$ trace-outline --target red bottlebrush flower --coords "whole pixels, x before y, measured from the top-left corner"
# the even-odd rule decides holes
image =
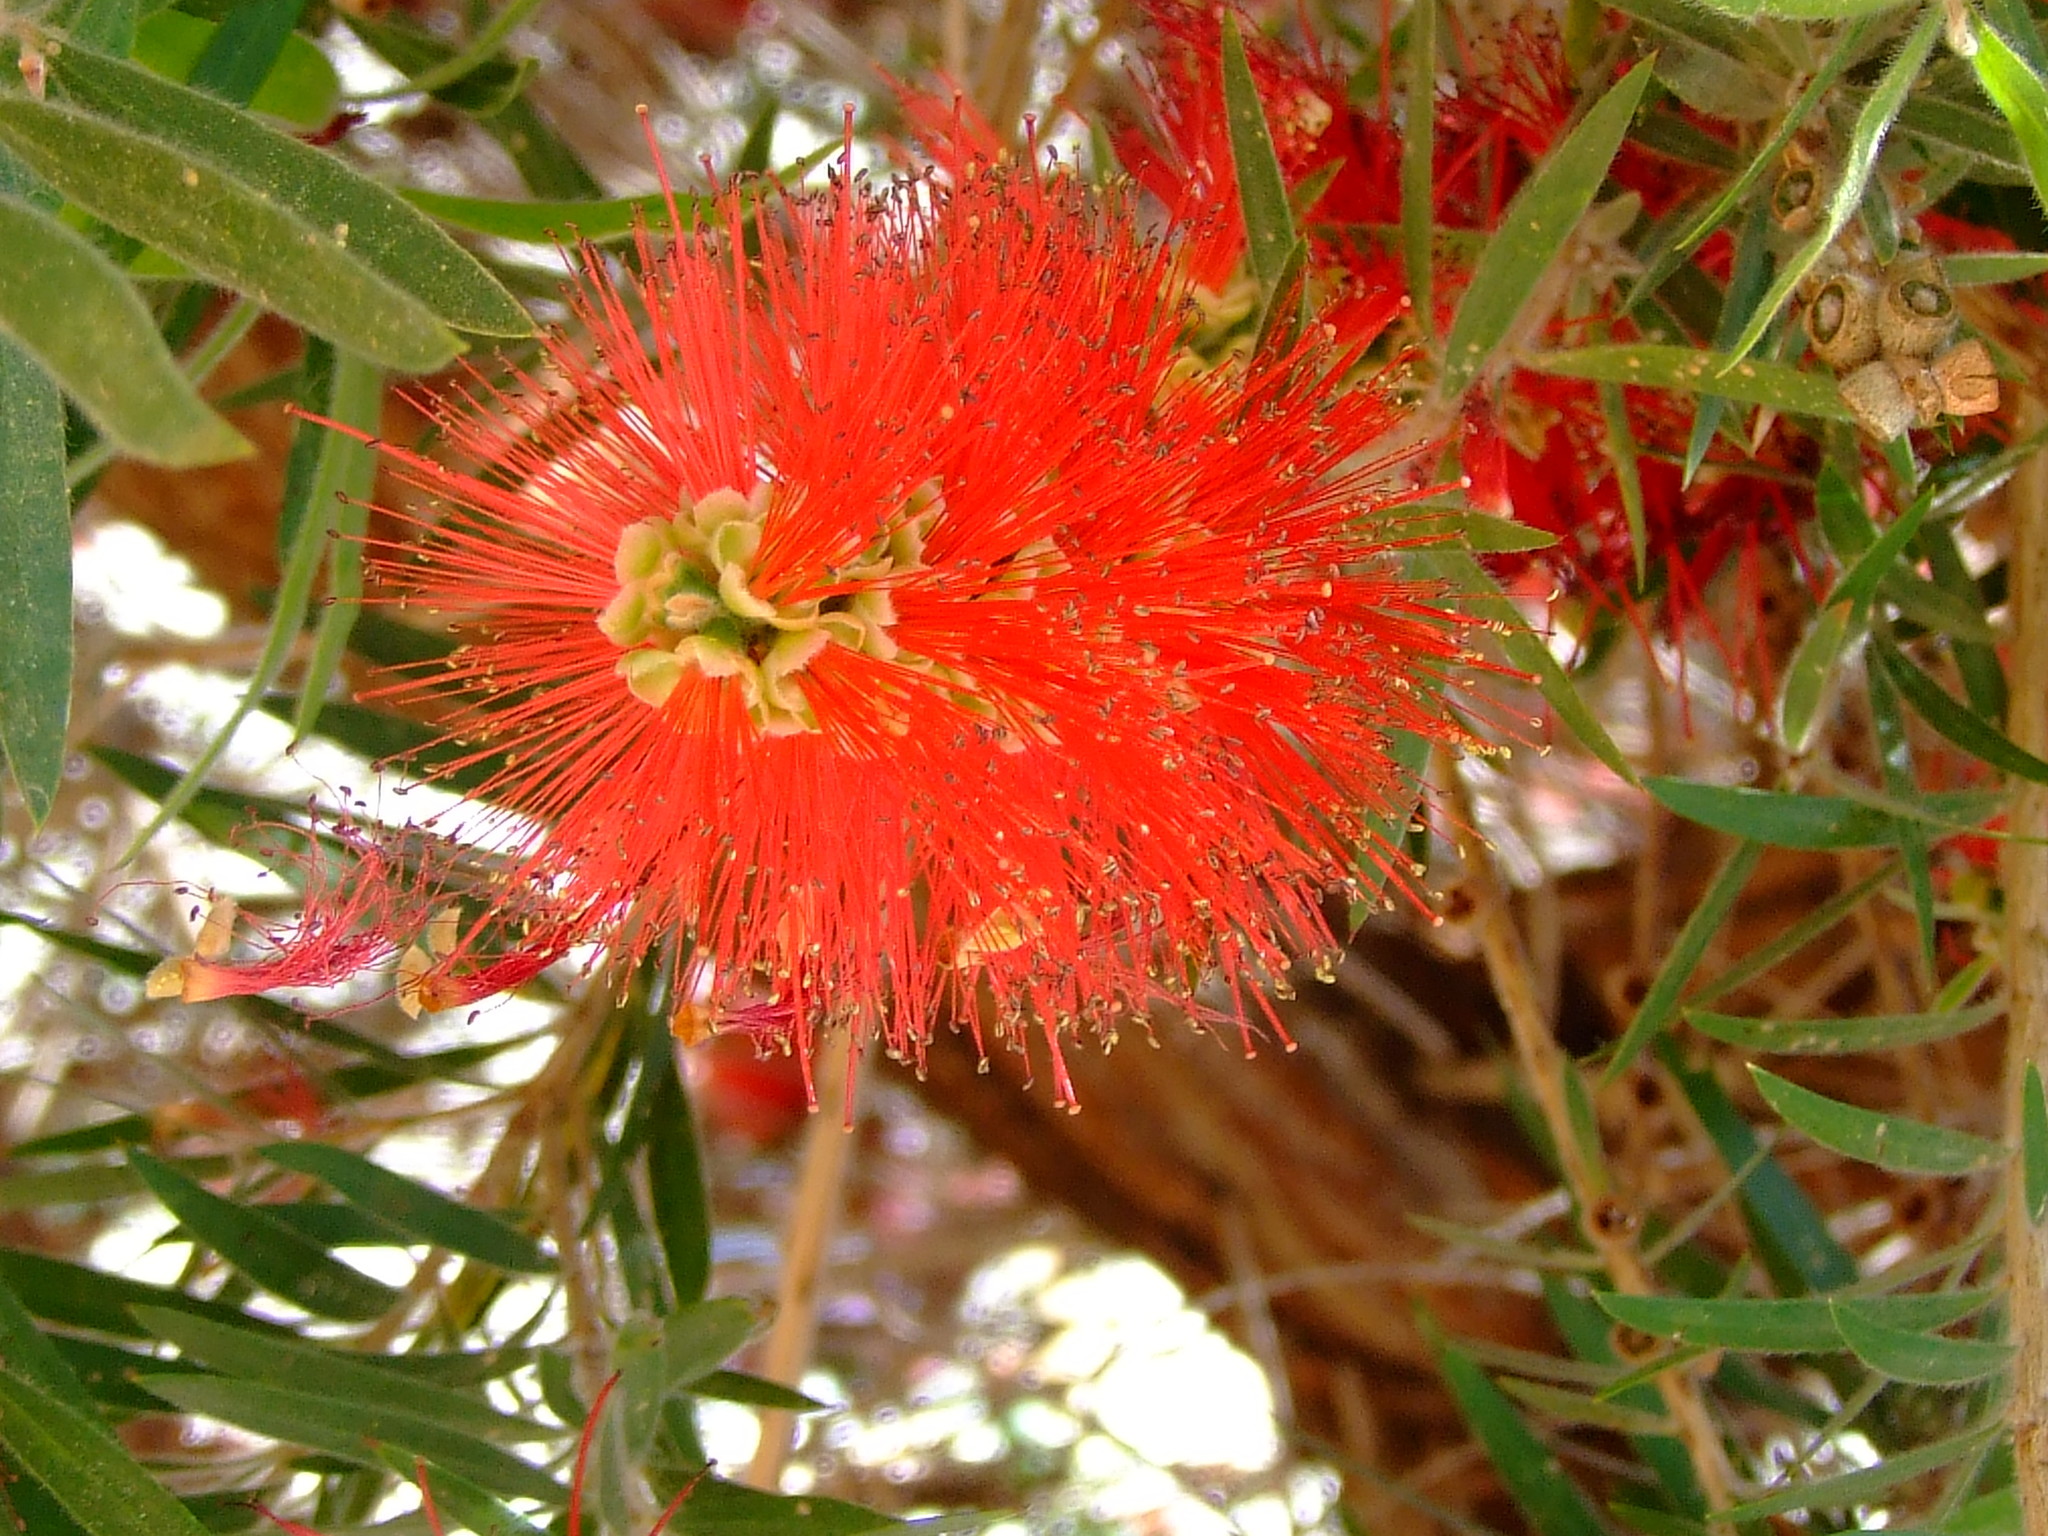
[[[1461,622],[1400,573],[1382,468],[1355,467],[1392,418],[1383,398],[1333,384],[1357,359],[1322,332],[1233,376],[1186,377],[1177,342],[1184,273],[1125,206],[1060,171],[964,160],[948,181],[837,178],[831,190],[770,205],[755,260],[743,249],[752,191],[722,195],[716,222],[659,251],[644,237],[631,286],[589,253],[575,306],[589,339],[551,341],[551,384],[439,408],[445,434],[486,476],[393,450],[399,474],[445,509],[418,548],[379,551],[379,575],[414,605],[450,616],[467,642],[441,665],[384,691],[440,708],[452,734],[498,762],[485,789],[539,934],[470,922],[419,948],[407,983],[427,1007],[473,996],[586,940],[628,959],[668,942],[688,1011],[738,1011],[807,1055],[820,1023],[878,1029],[891,1055],[917,1058],[944,1017],[1009,1036],[1029,1020],[1050,1044],[1058,1096],[1070,1100],[1058,1040],[1082,1021],[1107,1031],[1163,999],[1187,1003],[1211,966],[1233,990],[1333,942],[1322,899],[1391,859],[1368,818],[1404,814],[1411,791],[1389,751],[1393,731],[1460,739],[1430,683],[1462,658]]]

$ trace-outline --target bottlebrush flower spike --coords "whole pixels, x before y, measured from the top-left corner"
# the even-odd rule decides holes
[[[1358,358],[1322,331],[1232,378],[1188,379],[1177,366],[1185,272],[1119,196],[1093,193],[1068,172],[954,152],[946,174],[874,184],[841,172],[828,190],[766,200],[756,258],[745,253],[757,188],[729,188],[711,220],[662,249],[642,235],[638,280],[586,252],[575,308],[587,340],[553,339],[547,378],[438,408],[446,438],[482,475],[391,449],[398,473],[443,508],[420,544],[372,551],[386,589],[453,620],[465,643],[444,663],[382,689],[384,698],[431,705],[470,752],[443,772],[495,761],[487,786],[522,891],[548,893],[534,938],[474,923],[414,948],[404,983],[425,1006],[464,1000],[585,940],[626,961],[662,945],[689,1010],[773,1027],[805,1059],[821,1024],[878,1032],[891,1056],[919,1059],[938,1023],[1046,1038],[1059,1099],[1071,1102],[1059,1041],[1082,1023],[1106,1032],[1220,973],[1231,993],[1333,943],[1324,896],[1395,860],[1367,818],[1405,818],[1413,788],[1392,759],[1392,732],[1462,741],[1431,684],[1464,658],[1462,621],[1400,572],[1386,466],[1357,467],[1393,411],[1375,391],[1333,388]]]

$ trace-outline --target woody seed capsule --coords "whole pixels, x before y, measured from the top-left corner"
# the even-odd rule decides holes
[[[1884,286],[1875,317],[1880,341],[1886,354],[1924,360],[1945,347],[1954,334],[1957,320],[1952,293],[1934,261],[1924,255],[1895,260],[1884,272]]]

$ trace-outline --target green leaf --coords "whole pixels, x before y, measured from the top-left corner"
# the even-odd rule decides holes
[[[1942,260],[1942,274],[1951,288],[1998,286],[2022,281],[2048,271],[2048,252],[1994,252],[1946,253]]]
[[[1521,187],[1503,216],[1498,233],[1485,245],[1450,327],[1438,389],[1446,400],[1458,397],[1500,345],[1593,200],[1652,77],[1652,61],[1638,65],[1601,97]]]
[[[148,1153],[134,1148],[129,1154],[130,1164],[196,1241],[211,1248],[264,1289],[316,1315],[351,1321],[365,1321],[382,1315],[402,1301],[399,1293],[336,1259],[292,1228],[254,1206],[237,1204],[214,1194]]]
[[[2048,783],[2048,763],[2017,746],[2003,733],[1951,697],[1944,688],[1888,641],[1880,641],[1873,652],[1886,677],[1917,713],[1943,737],[1995,769],[2038,783]]]
[[[363,1466],[382,1468],[377,1449],[383,1445],[445,1466],[501,1497],[533,1499],[554,1508],[564,1505],[568,1494],[553,1478],[513,1454],[430,1419],[393,1406],[386,1397],[337,1399],[267,1384],[204,1376],[143,1374],[138,1384],[187,1412],[203,1414],[279,1440],[328,1453]]]
[[[310,1141],[272,1143],[257,1150],[266,1160],[322,1180],[351,1203],[421,1241],[513,1273],[551,1274],[555,1263],[532,1238],[497,1215],[454,1200],[424,1184],[342,1148]]]
[[[329,430],[319,455],[323,487],[331,481],[332,535],[326,555],[326,589],[292,720],[295,742],[310,734],[324,709],[330,689],[339,672],[360,614],[364,565],[363,542],[368,523],[368,500],[374,489],[376,455],[367,442],[345,432]],[[346,355],[336,357],[325,404],[327,420],[374,438],[379,429],[383,399],[383,376],[369,365]]]
[[[471,256],[404,199],[322,151],[293,139],[208,96],[89,50],[67,49],[53,66],[53,75],[72,99],[108,121],[154,141],[173,158],[213,167],[224,181],[247,189],[319,237],[301,241],[300,260],[313,250],[349,257],[351,284],[360,284],[365,270],[456,329],[491,336],[526,336],[533,332],[532,320],[498,281]],[[332,338],[377,361],[383,361],[343,330]],[[443,361],[454,348],[437,338]],[[146,229],[128,231],[158,244]]]
[[[1555,1425],[1583,1425],[1635,1436],[1665,1436],[1671,1434],[1671,1419],[1661,1411],[1630,1406],[1537,1381],[1508,1377],[1497,1383],[1501,1390]]]
[[[1755,1130],[1737,1109],[1711,1068],[1691,1068],[1669,1038],[1659,1042],[1658,1058],[1672,1074],[1693,1113],[1728,1169],[1744,1173],[1735,1194],[1753,1236],[1753,1249],[1778,1291],[1791,1294],[1832,1291],[1853,1284],[1860,1278],[1856,1260],[1834,1238],[1810,1197],[1775,1158],[1764,1153]]]
[[[368,365],[339,356],[331,347],[316,341],[308,343],[301,403],[307,415],[295,428],[279,520],[281,577],[273,604],[270,628],[248,686],[233,712],[175,784],[158,793],[159,809],[133,839],[121,862],[134,858],[164,826],[204,795],[204,780],[229,747],[236,731],[261,703],[294,654],[311,604],[314,584],[341,527],[341,494],[365,483],[372,470],[361,443],[309,417],[328,414],[334,419],[375,417],[380,380]]]
[[[1866,692],[1873,740],[1885,790],[1889,796],[1908,801],[1919,792],[1911,743],[1895,691],[1882,668],[1866,675]],[[1927,830],[1919,824],[1901,821],[1898,846],[1907,892],[1913,907],[1925,971],[1931,975],[1937,966],[1937,920],[1930,845]]]
[[[716,1370],[699,1377],[689,1385],[692,1395],[716,1400],[799,1413],[828,1411],[832,1406],[778,1383],[755,1376],[730,1370]]]
[[[73,619],[70,502],[65,476],[65,421],[58,391],[26,353],[0,337],[0,750],[35,824],[48,817],[62,776],[71,695]]]
[[[2038,1224],[2048,1212],[2048,1099],[2037,1064],[2030,1061],[2026,1067],[2023,1089],[2022,1112],[2022,1158],[2025,1184],[2024,1195],[2031,1220]]]
[[[1534,353],[1525,360],[1528,367],[1558,376],[1702,394],[1772,408],[1784,414],[1839,420],[1853,419],[1833,376],[1805,370],[1787,364],[1672,345],[1629,343]]]
[[[1983,719],[1995,723],[2003,720],[2008,700],[2008,686],[1987,620],[1987,605],[1984,594],[1964,562],[1950,528],[1931,519],[1922,526],[1918,542],[1935,586],[1955,600],[1969,620],[1984,627],[1976,638],[1961,638],[1961,631],[1971,626],[1950,622],[1933,627],[1950,635],[1952,650],[1970,708]],[[1934,499],[1938,515],[1945,497],[1939,492]]]
[[[1791,1511],[1818,1508],[1849,1508],[1874,1501],[1876,1496],[1932,1471],[1944,1469],[1984,1447],[2008,1431],[2000,1413],[1994,1422],[1905,1452],[1891,1452],[1874,1465],[1854,1471],[1802,1481],[1720,1512],[1722,1521],[1746,1522]]]
[[[395,99],[414,94],[431,94],[452,86],[493,62],[504,42],[538,6],[541,0],[507,0],[469,42],[438,63],[419,72],[402,85],[355,99],[367,101]]]
[[[455,1431],[485,1439],[524,1444],[566,1437],[569,1431],[500,1412],[477,1398],[388,1369],[377,1354],[349,1353],[162,1308],[141,1307],[134,1314],[152,1336],[175,1345],[181,1354],[206,1364],[223,1375],[341,1401],[376,1402],[433,1421]]]
[[[1752,1019],[1694,1009],[1685,1010],[1686,1022],[1705,1035],[1749,1051],[1783,1055],[1841,1055],[1896,1048],[1950,1038],[1978,1028],[2004,1015],[2004,1004],[1993,1002],[1950,1011],[1836,1018]]]
[[[1847,144],[1829,161],[1835,181],[1826,200],[1825,211],[1812,235],[1781,267],[1772,287],[1731,351],[1741,358],[1754,349],[1793,292],[1823,254],[1832,246],[1859,207],[1888,132],[1936,41],[1943,17],[1939,7],[1927,7],[1911,33],[1903,41],[1857,117]]]
[[[165,346],[150,312],[126,276],[88,240],[30,203],[0,196],[0,246],[9,256],[0,266],[0,333],[31,354],[121,452],[172,468],[216,463],[250,454],[252,445],[207,406]]]
[[[1834,1353],[1848,1347],[1836,1324],[1838,1297],[1823,1296],[1788,1298],[1639,1296],[1603,1291],[1594,1293],[1600,1307],[1619,1322],[1651,1335],[1691,1345],[1762,1354]],[[1986,1289],[1857,1297],[1854,1302],[1866,1320],[1889,1329],[1921,1333],[1953,1324],[1990,1304],[1996,1294]]]
[[[311,40],[294,32],[286,41],[248,106],[257,113],[283,120],[304,131],[324,128],[335,112],[340,85],[332,64]],[[174,9],[163,9],[144,19],[138,31],[133,52],[134,62],[173,81],[185,82],[217,32],[217,23]],[[86,40],[96,51],[117,57],[126,52]]]
[[[1871,1314],[1868,1302],[1835,1298],[1831,1303],[1835,1324],[1851,1351],[1868,1367],[1891,1380],[1936,1387],[1957,1387],[1980,1381],[2005,1369],[2011,1360],[2012,1346],[2001,1341],[1950,1339],[1932,1332],[1899,1327]]]
[[[1746,21],[1766,17],[1775,17],[1811,21],[1832,21],[1897,11],[1908,0],[1698,0],[1708,9],[1730,17]]]
[[[1298,239],[1283,177],[1234,12],[1223,12],[1221,39],[1223,93],[1239,200],[1246,232],[1249,261],[1269,307],[1280,300],[1282,281]]]
[[[681,1305],[703,1300],[708,1289],[711,1271],[711,1214],[695,1115],[686,1087],[679,1080],[673,1043],[664,1026],[652,1034],[643,1070],[658,1074],[651,1104],[646,1158],[651,1213],[676,1301]]]
[[[1415,518],[1412,530],[1419,537],[1448,539],[1475,553],[1521,553],[1554,547],[1559,541],[1555,534],[1490,513],[1475,511],[1442,511],[1432,506]]]
[[[188,83],[237,106],[249,106],[293,33],[306,0],[243,0],[225,14],[186,78]]]
[[[1693,990],[1694,1003],[1703,1004],[1743,986],[1771,969],[1842,922],[1897,872],[1897,863],[1886,863],[1818,906]]]
[[[45,1487],[89,1536],[204,1536],[204,1531],[188,1510],[129,1455],[95,1417],[80,1413],[41,1386],[7,1370],[0,1370],[0,1438],[12,1460]]]
[[[1405,102],[1406,110],[1400,167],[1400,233],[1402,257],[1413,321],[1426,341],[1434,333],[1433,259],[1435,207],[1434,180],[1434,121],[1436,116],[1438,0],[1419,0],[1409,11],[1406,63]]]
[[[666,204],[661,193],[592,201],[519,201],[476,198],[408,188],[402,192],[407,201],[443,223],[496,238],[539,244],[575,239],[601,243],[626,238],[642,225],[655,232],[668,227]],[[679,193],[678,208],[686,223],[694,223],[705,200]]]
[[[1996,28],[1978,24],[1972,28],[1979,46],[1972,62],[1982,89],[2011,125],[2038,201],[2048,207],[2048,85],[2022,60]]]
[[[123,232],[154,245],[198,272],[254,298],[313,331],[397,371],[420,372],[437,368],[455,356],[460,346],[426,306],[365,265],[333,233],[344,221],[319,229],[276,203],[265,191],[223,171],[211,162],[73,109],[0,94],[0,142],[78,205]],[[233,109],[213,102],[210,107],[233,116]],[[62,55],[68,65],[77,50]]]
[[[1642,1051],[1666,1029],[1676,1012],[1683,989],[1730,913],[1761,858],[1764,847],[1758,841],[1744,840],[1733,850],[1681,930],[1621,1039],[1615,1044],[1613,1057],[1602,1075],[1602,1084],[1611,1084],[1633,1064]]]
[[[1445,1340],[1433,1325],[1425,1319],[1425,1331],[1434,1350],[1440,1373],[1460,1411],[1522,1516],[1539,1536],[1605,1536],[1605,1527],[1583,1493],[1565,1474],[1556,1456],[1526,1424],[1510,1399],[1496,1387],[1474,1359]]]
[[[1523,617],[1471,554],[1447,545],[1431,545],[1418,550],[1412,560],[1417,574],[1445,581],[1463,595],[1468,612],[1502,625],[1500,644],[1509,664],[1534,677],[1545,701],[1580,741],[1616,774],[1631,783],[1637,782],[1634,770],[1541,637],[1530,631]]]
[[[130,1313],[136,1305],[156,1305],[262,1328],[277,1326],[249,1319],[227,1304],[187,1296],[178,1290],[134,1280],[21,1250],[0,1249],[0,1278],[35,1316],[69,1327],[120,1338],[146,1337]]]
[[[1738,786],[1714,786],[1668,777],[1651,777],[1642,781],[1655,798],[1678,816],[1721,831],[1781,847],[1811,850],[1884,847],[1897,843],[1900,815],[1847,797],[1798,794]],[[1910,820],[1946,831],[1972,830],[1999,807],[1998,795],[1965,791],[1922,795]]]
[[[1866,604],[1873,598],[1879,586],[1911,545],[1931,505],[1931,498],[1924,495],[1918,498],[1862,552],[1829,593],[1827,603]]]
[[[1786,752],[1801,757],[1809,750],[1823,715],[1823,707],[1838,686],[1844,654],[1864,638],[1865,626],[1854,604],[1833,603],[1822,610],[1804,636],[1786,667],[1778,699],[1779,735]]]
[[[1630,290],[1629,308],[1659,290],[1693,250],[1728,221],[1730,215],[1762,178],[1780,168],[1782,152],[1843,73],[1863,57],[1868,40],[1880,30],[1877,18],[1867,18],[1841,36],[1788,109],[1777,115],[1777,123],[1770,137],[1760,145],[1742,173],[1734,179]],[[1681,15],[1705,16],[1703,12],[1675,4],[1669,8]],[[1769,312],[1760,306],[1751,312],[1768,322]]]
[[[423,1491],[430,1494],[439,1516],[480,1536],[545,1536],[544,1532],[485,1489],[446,1468],[425,1463],[424,1459],[383,1448],[378,1453],[385,1467],[406,1480],[419,1479]]]
[[[895,1520],[847,1502],[811,1495],[797,1497],[766,1493],[713,1476],[705,1476],[666,1528],[683,1536],[865,1536],[869,1533],[892,1532],[907,1536],[962,1528],[946,1520],[907,1522]],[[970,1529],[987,1519],[976,1517]]]
[[[28,1310],[12,1290],[0,1284],[0,1367],[69,1407],[102,1434],[108,1433],[87,1390],[51,1340],[37,1328]]]
[[[137,16],[142,0],[67,0],[43,16],[44,20],[65,32],[71,41],[116,54],[126,54],[134,44],[137,31]]]
[[[1766,1103],[1787,1122],[1819,1144],[1847,1157],[1901,1173],[1955,1177],[1992,1167],[2007,1158],[2007,1149],[2000,1143],[1952,1129],[1934,1126],[1892,1114],[1865,1110],[1825,1097],[1751,1064],[1750,1071]]]

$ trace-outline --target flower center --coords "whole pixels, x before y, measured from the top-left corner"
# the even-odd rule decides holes
[[[900,651],[890,632],[897,621],[888,580],[922,568],[923,536],[940,507],[935,481],[912,492],[898,527],[873,542],[852,564],[831,571],[834,587],[854,586],[822,598],[779,599],[758,590],[758,558],[771,489],[765,481],[747,495],[726,487],[681,505],[674,517],[643,519],[622,531],[613,561],[620,588],[596,621],[605,636],[625,651],[615,667],[633,695],[651,707],[661,708],[692,669],[708,678],[737,680],[754,724],[766,735],[792,735],[820,729],[803,689],[802,673],[834,643],[882,660],[895,660]]]

